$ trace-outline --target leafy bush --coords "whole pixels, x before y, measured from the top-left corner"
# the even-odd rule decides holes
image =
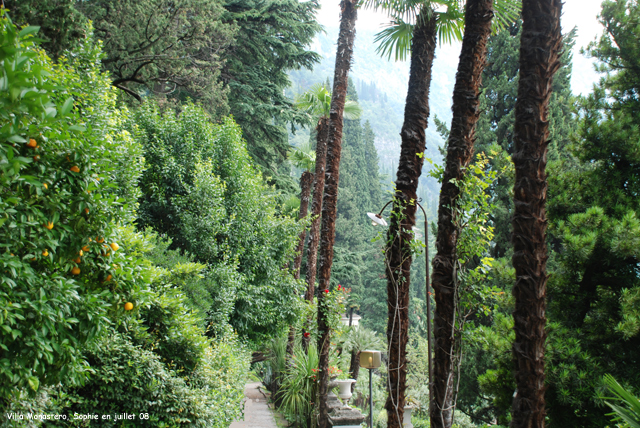
[[[3,124],[0,129],[0,245],[0,346],[2,353],[0,364],[0,407],[20,388],[39,389],[40,385],[80,382],[87,373],[87,367],[81,356],[82,347],[100,334],[113,320],[122,316],[125,301],[144,301],[137,259],[126,254],[126,248],[106,247],[119,241],[118,223],[127,221],[131,216],[137,195],[135,188],[142,161],[138,147],[128,132],[118,131],[118,125],[125,122],[127,112],[115,109],[115,93],[107,78],[99,73],[100,49],[86,42],[76,54],[54,66],[29,38],[38,28],[28,27],[18,31],[1,9],[0,14],[0,115]]]
[[[210,291],[213,302],[207,323],[214,329],[229,322],[240,335],[256,339],[274,335],[295,321],[300,309],[300,296],[303,286],[284,266],[292,259],[301,226],[296,220],[278,215],[275,192],[266,185],[253,167],[238,126],[230,118],[215,126],[200,107],[190,104],[183,106],[179,115],[172,110],[160,111],[157,105],[149,102],[137,111],[136,120],[140,131],[137,135],[143,146],[148,167],[141,181],[142,195],[138,223],[140,227],[150,227],[172,239],[172,247],[187,251],[199,261],[208,265],[207,277],[212,281]]]

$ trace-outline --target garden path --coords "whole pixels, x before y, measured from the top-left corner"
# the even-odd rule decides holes
[[[244,421],[237,421],[232,423],[229,428],[277,428],[274,417],[268,405],[267,400],[264,395],[259,389],[262,384],[259,382],[245,384],[245,396]]]

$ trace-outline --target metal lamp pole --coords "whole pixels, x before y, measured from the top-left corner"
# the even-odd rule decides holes
[[[372,387],[372,374],[373,370],[380,367],[381,363],[381,355],[380,351],[370,350],[365,350],[360,352],[360,366],[369,370],[369,403],[370,409],[369,413],[370,427],[373,428],[373,410]]]
[[[429,383],[429,410],[430,412],[433,404],[433,385],[432,381],[433,377],[432,365],[432,337],[430,293],[429,253],[429,241],[428,220],[426,212],[420,203],[416,201],[416,203],[422,211],[424,216],[425,240],[425,267],[426,271],[425,278],[427,318],[427,328],[428,338],[427,342],[428,346],[428,361]],[[368,213],[368,215],[371,219],[374,226],[378,225],[387,226],[386,222],[382,217],[382,213],[392,201],[388,201],[378,214]]]

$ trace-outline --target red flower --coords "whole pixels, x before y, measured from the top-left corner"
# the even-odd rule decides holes
[[[342,289],[341,285],[339,283],[337,289],[340,290]]]
[[[308,338],[310,335],[310,333],[308,332],[306,332],[302,335],[306,338]]]
[[[328,294],[330,292],[328,291],[330,290],[326,289],[325,288],[324,293]]]

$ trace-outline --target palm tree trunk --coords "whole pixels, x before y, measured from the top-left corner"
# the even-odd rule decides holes
[[[312,303],[315,292],[315,284],[317,268],[317,259],[318,245],[320,233],[320,227],[322,204],[322,199],[324,191],[325,173],[327,144],[329,125],[329,117],[320,117],[316,128],[317,133],[315,173],[315,177],[312,204],[312,210],[311,214],[313,219],[309,233],[309,239],[307,251],[307,260],[306,277],[307,287],[305,298],[308,302]],[[308,348],[310,338],[303,334],[302,344],[306,353]],[[308,318],[304,331],[305,334],[308,328],[311,324],[311,320]]]
[[[465,19],[465,30],[454,89],[452,110],[453,114],[438,210],[438,228],[436,244],[437,253],[433,260],[433,286],[435,294],[436,307],[434,321],[435,348],[433,390],[433,406],[430,410],[432,428],[448,428],[452,427],[454,403],[453,402],[455,353],[457,336],[455,332],[455,322],[458,299],[456,265],[458,261],[456,251],[459,231],[456,218],[456,207],[461,191],[456,182],[463,179],[467,168],[472,158],[475,139],[475,127],[480,114],[479,105],[479,89],[481,85],[481,78],[486,62],[487,42],[491,32],[491,23],[493,15],[493,0],[468,0],[466,4]]]
[[[421,174],[425,148],[425,130],[428,124],[429,110],[429,94],[432,67],[436,45],[436,23],[435,14],[424,8],[414,30],[412,42],[410,73],[403,126],[401,132],[401,151],[397,175],[396,190],[388,235],[388,248],[386,254],[386,267],[388,302],[388,317],[387,336],[389,351],[388,360],[388,395],[385,407],[388,412],[388,428],[402,428],[406,383],[406,347],[408,338],[410,269],[412,261],[410,246],[415,219],[418,181]]]
[[[309,171],[304,171],[301,176],[300,180],[301,192],[301,201],[299,213],[299,219],[303,219],[307,216],[310,196],[314,175]],[[299,241],[296,250],[296,257],[294,260],[294,275],[295,279],[300,279],[300,270],[305,239],[306,237],[306,228],[299,234]]]
[[[360,353],[362,351],[352,351],[350,360],[349,373],[350,378],[357,381],[359,375],[360,363],[359,365]],[[355,383],[351,383],[351,391],[353,394],[355,387]]]
[[[514,254],[512,260],[517,275],[513,293],[515,300],[514,321],[515,339],[513,350],[516,360],[516,379],[517,391],[513,401],[511,428],[541,428],[545,427],[544,370],[546,307],[547,260],[546,241],[546,197],[547,189],[546,169],[548,137],[548,109],[552,88],[553,76],[560,66],[559,56],[562,40],[560,25],[561,0],[523,0],[523,27],[521,39],[519,84],[515,112],[514,153],[512,157],[515,167],[513,234]]]
[[[348,83],[348,75],[350,68],[355,38],[355,24],[357,17],[357,8],[358,0],[341,0],[341,16],[331,103],[327,150],[325,183],[322,207],[319,284],[319,290],[328,290],[330,286],[330,279],[333,256],[339,177],[339,170],[342,141],[343,115]],[[331,331],[323,308],[324,292],[318,294],[318,329],[320,336],[318,341],[319,369],[318,403],[319,403],[318,428],[328,428],[328,409],[327,405],[329,353]]]
[[[301,193],[301,202],[299,212],[299,219],[302,219],[306,217],[308,213],[308,208],[311,189],[311,185],[313,181],[313,174],[309,171],[305,170],[302,174],[300,179]],[[300,275],[300,269],[302,258],[302,254],[306,233],[306,228],[299,234],[299,241],[296,250],[296,257],[294,260],[294,275],[295,279],[299,279]],[[293,354],[295,339],[295,328],[292,324],[289,330],[286,352],[288,360]]]

